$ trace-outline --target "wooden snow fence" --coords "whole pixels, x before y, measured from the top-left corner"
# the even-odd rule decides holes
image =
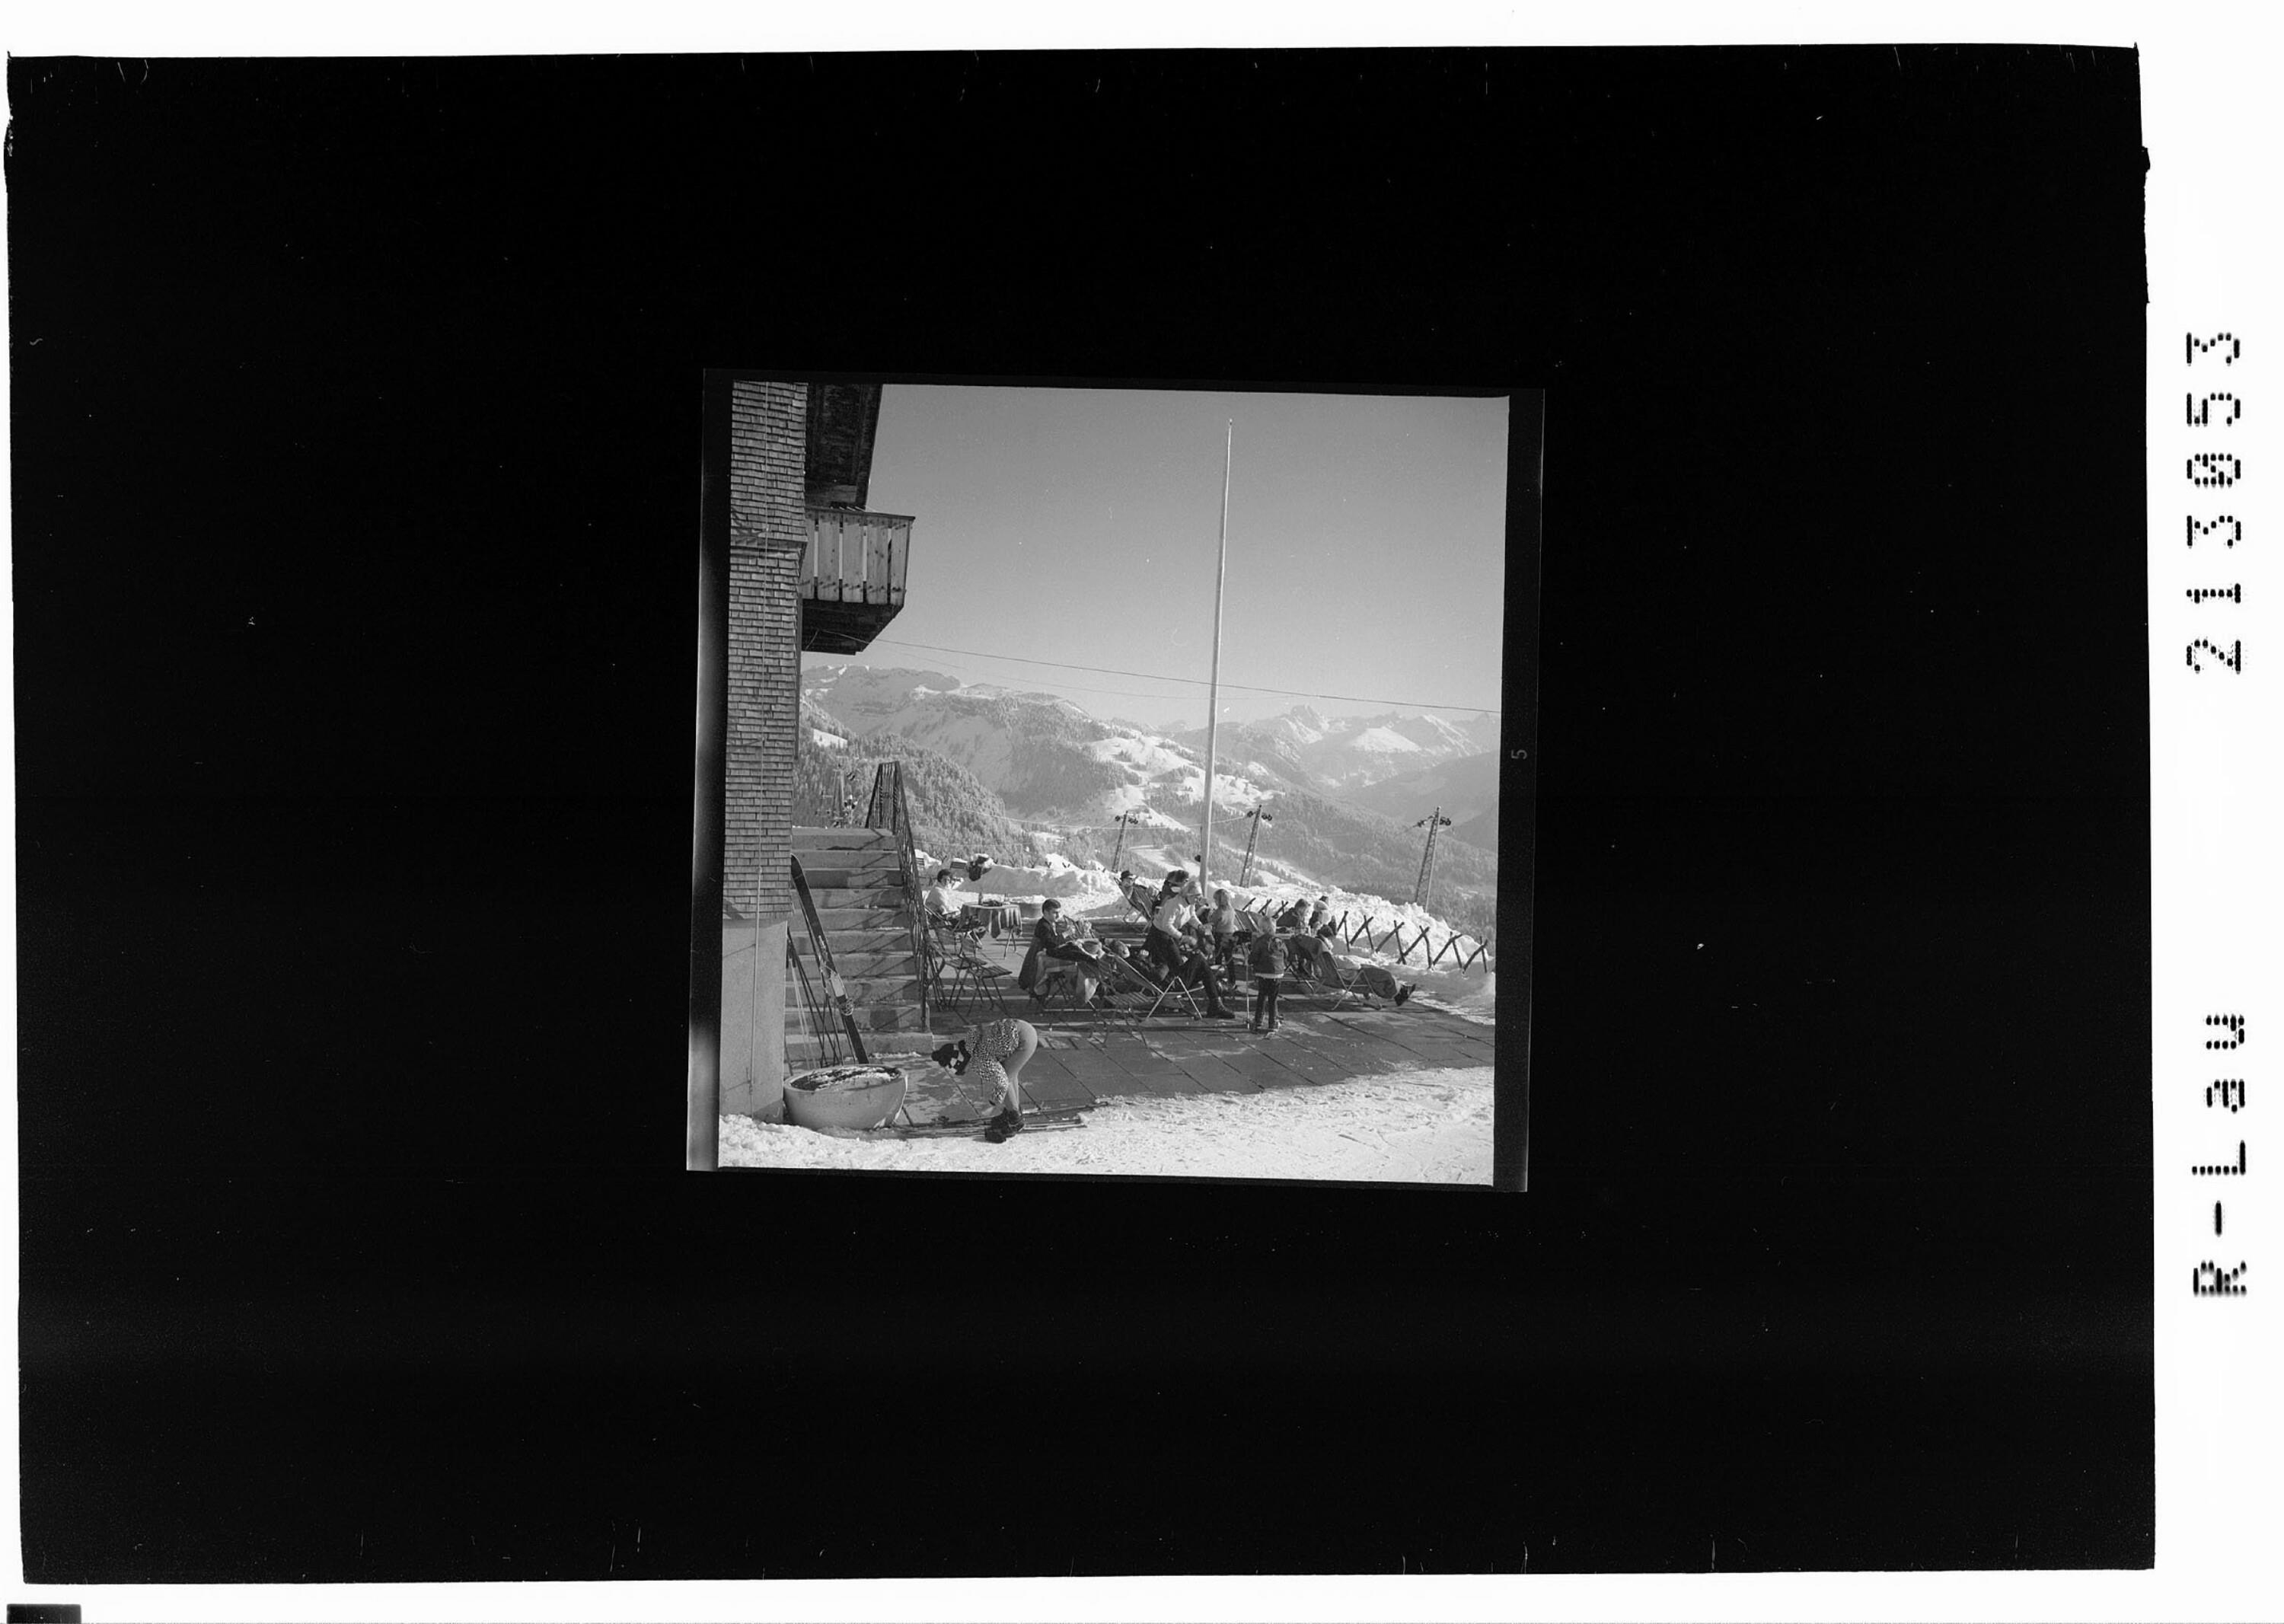
[[[1430,943],[1431,932],[1423,925],[1408,943],[1403,938],[1404,922],[1392,922],[1382,934],[1377,922],[1365,917],[1351,926],[1349,914],[1343,913],[1334,922],[1334,933],[1349,946],[1361,940],[1369,951],[1383,951],[1393,941],[1396,963],[1408,964],[1410,953],[1427,948],[1422,965],[1431,967],[1448,957],[1453,968],[1464,970],[1481,963],[1486,970],[1496,969],[1491,943],[1451,932],[1439,943]],[[1474,941],[1473,949],[1463,952],[1461,943]]]

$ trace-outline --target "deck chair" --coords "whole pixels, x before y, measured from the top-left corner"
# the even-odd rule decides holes
[[[987,956],[973,937],[948,924],[930,918],[927,937],[928,954],[927,974],[931,1000],[957,1010],[966,994],[974,993],[980,1004],[987,999],[1003,1019],[1011,1015],[999,986],[1013,973]]]
[[[1150,984],[1154,996],[1143,1018],[1154,1017],[1169,1000],[1185,1006],[1192,1019],[1201,1018],[1203,1012],[1197,1002],[1193,986],[1178,974],[1169,972],[1167,980],[1162,984]],[[1148,979],[1135,972],[1137,978],[1147,983]],[[1164,965],[1160,962],[1157,966],[1162,970]]]
[[[1371,996],[1358,988],[1354,980],[1342,977],[1327,948],[1312,961],[1325,965],[1330,975],[1311,974],[1308,967],[1309,960],[1300,954],[1288,954],[1289,970],[1280,992],[1280,1001],[1294,995],[1331,997],[1330,1010],[1336,1011],[1351,997],[1362,1002]]]
[[[1147,978],[1129,960],[1107,954],[1100,963],[1100,994],[1108,1003],[1113,1012],[1136,1023],[1154,1013],[1165,994],[1160,986]]]
[[[1106,953],[1086,965],[1043,955],[1039,961],[1038,980],[1031,990],[1036,1009],[1042,1011],[1056,1007],[1056,998],[1060,997],[1067,1007],[1079,1010],[1090,1007],[1077,997],[1083,977],[1091,976],[1098,982],[1098,993],[1107,990],[1102,964],[1110,956]]]

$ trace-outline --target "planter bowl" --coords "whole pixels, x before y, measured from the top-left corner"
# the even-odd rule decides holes
[[[789,1081],[784,1095],[788,1114],[794,1125],[813,1129],[835,1128],[860,1131],[876,1128],[886,1122],[903,1103],[908,1080],[899,1072],[876,1083],[856,1089],[809,1089],[796,1087]]]

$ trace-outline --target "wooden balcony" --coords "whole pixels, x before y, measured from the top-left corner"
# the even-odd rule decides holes
[[[810,539],[802,566],[802,646],[805,652],[861,653],[903,607],[912,517],[848,509],[811,507],[808,511]]]

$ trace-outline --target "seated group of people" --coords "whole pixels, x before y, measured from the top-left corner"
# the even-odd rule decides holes
[[[1097,941],[1084,921],[1068,917],[1059,898],[1045,898],[1016,983],[1043,1004],[1058,973],[1076,982],[1081,1004],[1105,1007],[1103,960],[1115,957],[1155,988],[1175,983],[1205,988],[1207,1019],[1240,1019],[1226,1003],[1225,990],[1243,951],[1262,1000],[1255,1018],[1255,1029],[1276,1029],[1276,989],[1294,969],[1320,984],[1355,988],[1402,1005],[1415,988],[1398,982],[1388,970],[1334,954],[1328,940],[1334,933],[1326,897],[1295,899],[1263,931],[1234,906],[1228,890],[1216,888],[1207,904],[1187,871],[1176,868],[1154,891],[1127,869],[1119,875],[1120,891],[1150,923],[1140,954],[1130,954],[1122,943]],[[939,869],[925,900],[929,917],[946,928],[958,928],[958,906],[951,870]]]
[[[1416,984],[1400,983],[1386,967],[1361,962],[1334,951],[1330,941],[1336,932],[1326,897],[1320,895],[1312,906],[1303,898],[1297,898],[1276,917],[1275,925],[1279,932],[1291,932],[1288,950],[1305,973],[1319,980],[1359,990],[1386,999],[1400,1007],[1412,995]]]
[[[1400,1006],[1413,994],[1415,984],[1399,983],[1389,970],[1335,953],[1329,941],[1335,933],[1327,896],[1320,895],[1313,904],[1299,897],[1276,916],[1268,931],[1256,931],[1234,906],[1227,890],[1216,888],[1211,904],[1201,907],[1198,888],[1185,870],[1171,871],[1154,894],[1128,870],[1119,875],[1120,890],[1152,923],[1145,949],[1170,972],[1192,975],[1207,985],[1211,1000],[1210,1019],[1235,1019],[1222,1007],[1219,979],[1232,974],[1239,950],[1249,951],[1255,980],[1281,980],[1292,966],[1318,983],[1353,988]],[[1272,961],[1266,946],[1271,941],[1278,947]]]

